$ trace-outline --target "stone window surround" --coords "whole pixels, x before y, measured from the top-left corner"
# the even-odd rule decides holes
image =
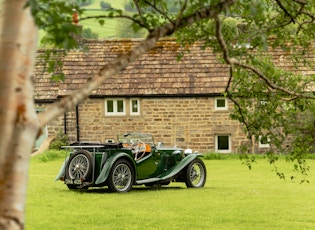
[[[267,143],[263,143],[261,139],[262,137],[263,136],[259,136],[259,148],[270,148],[270,143],[269,145],[270,139],[268,136],[267,139]]]
[[[231,145],[232,145],[231,134],[215,134],[215,152],[220,153],[230,153],[232,152]],[[219,146],[219,141],[218,137],[221,136],[227,136],[228,138],[228,149],[221,149],[220,151]]]
[[[105,104],[105,116],[125,116],[126,114],[126,103],[124,98],[107,98],[107,100],[106,98],[104,102]],[[118,106],[117,102],[119,101],[123,101],[123,111],[121,112],[116,111],[118,110]],[[111,110],[109,113],[108,108],[108,102],[111,101],[113,102],[113,110],[115,111],[111,112]]]
[[[106,98],[104,102],[105,106],[105,116],[125,116],[129,113],[132,116],[139,116],[140,114],[140,99],[138,98],[128,98],[130,99],[124,98]],[[108,104],[106,103],[109,101],[113,101],[114,111],[112,112],[108,112],[108,107],[107,109]],[[117,112],[118,108],[117,101],[119,101],[119,100],[123,101],[123,112]],[[134,101],[137,101],[137,111],[133,112],[132,106]],[[127,109],[126,105],[128,102],[129,100],[129,111],[127,111]]]
[[[228,110],[228,100],[226,98],[222,97],[217,97],[216,99],[215,97],[214,109],[217,110],[222,110],[220,111],[224,110]],[[224,100],[225,104],[224,102],[224,106],[218,106],[218,100]]]
[[[138,98],[130,98],[129,103],[130,101],[129,105],[130,103],[130,115],[140,115],[140,99]],[[137,101],[136,106],[137,104],[137,111],[135,112],[133,112],[133,108],[134,104],[133,106],[133,101]]]

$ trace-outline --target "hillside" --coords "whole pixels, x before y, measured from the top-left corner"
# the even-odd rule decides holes
[[[126,38],[133,37],[143,37],[143,33],[135,34],[130,28],[130,22],[124,19],[107,19],[102,27],[96,20],[83,21],[79,23],[82,24],[84,29],[91,29],[92,32],[98,34],[98,38],[113,38],[122,37]],[[101,15],[105,12],[101,8],[101,2],[105,2],[110,4],[114,8],[125,10],[125,5],[131,1],[127,0],[91,0],[89,5],[83,7],[86,11],[81,17],[97,15]]]

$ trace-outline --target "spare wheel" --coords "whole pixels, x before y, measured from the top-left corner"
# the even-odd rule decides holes
[[[68,166],[68,170],[67,170],[69,178],[76,180],[81,180],[82,178],[85,180],[90,180],[92,172],[92,158],[91,153],[85,150],[79,150],[74,154],[70,157]]]

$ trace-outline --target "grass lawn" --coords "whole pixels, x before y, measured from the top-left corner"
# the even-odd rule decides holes
[[[309,177],[310,183],[299,184],[299,182],[283,181],[278,178],[264,159],[259,159],[250,172],[238,159],[206,160],[207,172],[207,182],[205,187],[201,189],[188,189],[181,183],[172,183],[168,186],[158,189],[147,188],[143,186],[134,187],[128,194],[117,194],[109,193],[106,187],[99,189],[90,189],[84,192],[69,191],[63,183],[53,181],[62,163],[62,159],[45,162],[32,159],[30,167],[26,211],[26,230],[57,229],[147,229],[256,229],[315,229],[315,175],[312,170]],[[290,171],[291,166],[281,161],[279,165],[286,170]],[[308,160],[313,171],[315,167],[315,160]]]

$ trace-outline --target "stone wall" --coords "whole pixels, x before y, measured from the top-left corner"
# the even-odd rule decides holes
[[[80,141],[97,141],[104,142],[112,139],[116,140],[117,134],[135,131],[154,134],[155,142],[161,141],[167,146],[172,146],[176,145],[182,148],[190,148],[203,153],[215,151],[215,135],[222,134],[226,134],[231,135],[231,151],[235,153],[241,144],[247,142],[241,126],[237,121],[232,121],[229,116],[229,110],[219,111],[215,110],[214,102],[214,98],[210,97],[190,98],[178,97],[176,98],[140,98],[141,111],[139,116],[131,116],[129,112],[129,106],[126,106],[127,111],[126,116],[105,116],[105,101],[103,98],[95,99],[89,99],[79,105],[78,110],[79,113]],[[67,113],[67,133],[72,141],[76,141],[75,117],[75,109]],[[64,122],[64,115],[60,117],[48,125],[49,135],[53,135],[60,130],[63,130]],[[126,98],[126,105],[128,105],[128,98]]]

